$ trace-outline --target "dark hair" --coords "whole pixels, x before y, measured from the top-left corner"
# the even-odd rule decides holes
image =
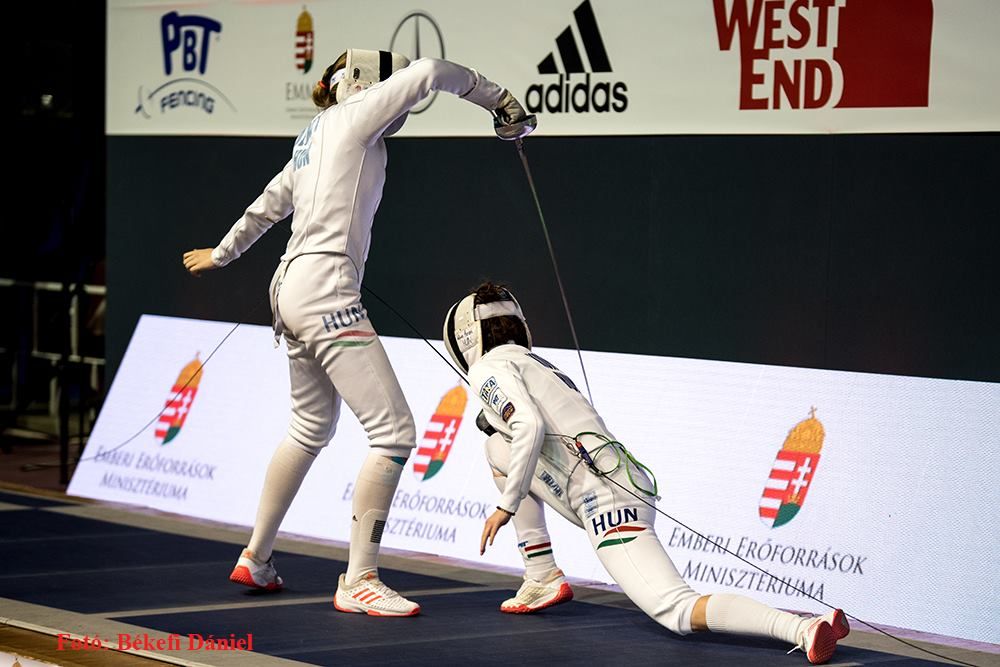
[[[312,94],[312,99],[315,105],[320,109],[325,109],[337,103],[336,98],[337,84],[330,86],[330,77],[338,70],[346,67],[347,54],[346,50],[336,61],[325,70],[323,76],[314,87]]]
[[[513,316],[500,316],[482,320],[483,342],[483,354],[497,346],[513,342],[526,348],[531,348],[524,322]],[[478,305],[500,301],[510,301],[514,300],[507,286],[487,281],[480,285],[475,291],[474,305]]]

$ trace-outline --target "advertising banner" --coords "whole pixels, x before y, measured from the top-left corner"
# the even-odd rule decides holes
[[[310,3],[208,1],[196,5],[150,0],[111,0],[108,7],[107,133],[117,135],[297,135],[316,111],[311,102],[311,90],[324,71],[347,47],[394,50],[407,56],[444,58],[475,68],[507,88],[538,118],[540,135],[739,134],[996,131],[1000,128],[1000,5],[992,0],[699,0],[684,2],[625,0],[512,0],[501,5],[480,0],[425,0],[417,6],[402,0],[382,0],[363,9],[343,0],[318,0]],[[447,94],[433,94],[413,110],[400,136],[492,136],[491,117],[483,110]]]
[[[614,434],[657,476],[661,510],[690,528],[661,515],[655,529],[681,573],[700,592],[736,591],[785,609],[824,611],[797,588],[869,621],[994,643],[1000,641],[994,613],[1000,589],[995,556],[1000,550],[996,479],[1000,473],[1000,385],[624,354],[584,352],[596,407]],[[199,364],[233,328],[233,324],[146,316],[140,321],[68,491],[72,494],[250,526],[270,456],[285,433],[290,412],[286,361],[267,328],[241,324],[199,372]],[[418,441],[403,473],[383,536],[384,546],[521,568],[512,527],[506,527],[483,558],[477,553],[483,523],[499,501],[475,423],[480,407],[477,388],[468,388],[421,340],[382,338],[416,421]],[[313,466],[283,523],[284,532],[348,541],[353,484],[367,450],[367,437],[345,407],[335,437]],[[557,563],[571,576],[609,583],[583,531],[549,511],[549,527]],[[538,352],[583,387],[574,351],[538,348]],[[724,549],[777,576],[769,578]]]

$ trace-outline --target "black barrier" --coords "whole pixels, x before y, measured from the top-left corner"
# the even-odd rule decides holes
[[[1000,134],[789,136],[532,137],[525,141],[583,349],[1000,382],[1000,355],[995,355],[995,334],[1000,328],[998,265],[1000,202],[994,193],[999,177]],[[214,245],[290,156],[292,138],[108,137],[108,363],[113,373],[141,312],[269,324],[266,288],[288,236],[287,221],[269,232],[245,256],[223,270],[195,279],[186,274],[179,259],[185,250]],[[386,191],[376,221],[365,281],[429,337],[440,338],[441,320],[450,303],[486,277],[512,282],[527,313],[538,345],[573,347],[530,193],[514,148],[495,139],[390,139]],[[413,336],[407,327],[376,302],[365,303],[380,334]]]

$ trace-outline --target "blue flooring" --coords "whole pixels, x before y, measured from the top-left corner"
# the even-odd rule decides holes
[[[808,664],[801,653],[785,655],[787,648],[776,642],[749,638],[699,635],[679,637],[660,627],[641,612],[572,602],[530,616],[503,614],[496,609],[506,594],[497,590],[421,597],[422,615],[411,618],[377,618],[339,612],[329,603],[145,616],[121,616],[116,620],[185,636],[191,633],[221,637],[253,635],[254,651],[316,665],[446,666],[451,665],[583,665],[593,667],[608,665],[744,665],[748,667],[790,666],[801,667]],[[847,647],[839,647],[835,662],[918,667],[940,664]]]
[[[786,656],[779,642],[706,634],[679,637],[670,633],[638,611],[573,602],[530,616],[501,614],[497,607],[510,593],[484,590],[416,596],[423,614],[412,618],[377,618],[335,611],[331,599],[343,562],[278,552],[275,559],[288,588],[276,596],[293,603],[213,611],[135,614],[137,610],[275,600],[227,580],[240,546],[65,515],[35,507],[0,513],[0,596],[80,613],[112,613],[115,620],[170,633],[223,637],[253,635],[256,652],[316,665],[446,666],[451,665],[578,665],[582,667],[662,665],[727,665],[803,667],[808,664],[801,652]],[[839,647],[835,663],[928,667],[938,663],[849,647]],[[382,568],[383,579],[398,590],[437,590],[469,586],[461,582]],[[211,652],[191,652],[192,660],[211,664]],[[294,604],[295,597],[327,597],[329,601]]]
[[[124,610],[207,604],[251,599],[257,592],[227,581],[242,547],[236,545],[31,509],[0,512],[0,563],[0,596],[83,613],[101,613]],[[339,574],[347,569],[344,562],[275,552],[276,565],[288,585],[280,595],[298,596],[333,595]],[[383,569],[383,577],[399,589],[429,589],[455,586],[451,580]]]

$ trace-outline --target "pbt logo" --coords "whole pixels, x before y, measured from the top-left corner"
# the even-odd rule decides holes
[[[179,51],[182,68],[186,72],[191,72],[197,69],[198,73],[204,75],[206,70],[209,52],[210,37],[212,33],[221,33],[222,27],[220,22],[204,16],[181,16],[176,12],[170,12],[161,18],[161,29],[165,72],[168,77],[172,74],[175,54]]]
[[[208,17],[191,15],[181,16],[175,10],[161,16],[160,25],[164,71],[169,80],[154,87],[146,93],[140,84],[135,114],[141,114],[146,120],[177,110],[200,110],[209,115],[214,115],[222,103],[234,113],[238,110],[219,88],[196,75],[205,75],[208,66],[209,48],[214,33],[217,42],[222,29],[221,22]]]

